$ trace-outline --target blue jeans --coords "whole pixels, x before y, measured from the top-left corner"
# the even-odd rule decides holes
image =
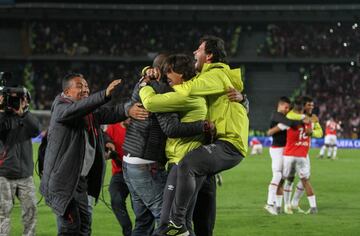
[[[132,230],[132,225],[126,206],[126,199],[129,194],[129,190],[124,180],[122,171],[113,175],[111,179],[109,189],[111,200],[111,206],[114,213],[116,217],[122,228],[122,232],[124,236],[131,236]]]
[[[152,164],[130,164],[123,161],[123,172],[125,181],[128,186],[131,195],[135,217],[135,226],[132,233],[132,236],[144,236],[151,235],[154,229],[155,224],[159,226],[161,209],[163,198],[163,192],[167,178],[167,174],[164,167],[156,163]]]

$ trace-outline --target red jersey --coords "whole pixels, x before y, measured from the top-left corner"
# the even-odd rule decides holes
[[[256,144],[261,144],[261,142],[257,139],[255,138],[251,140],[250,145],[251,146],[258,145]]]
[[[114,124],[108,125],[106,132],[110,137],[113,141],[115,146],[115,150],[118,152],[119,156],[119,157],[122,161],[123,155],[123,151],[122,146],[124,142],[126,130],[126,128],[121,125],[119,124],[121,123],[118,123]],[[122,171],[122,167],[116,164],[116,163],[113,159],[112,161],[112,173],[113,175]]]
[[[305,158],[307,157],[310,146],[310,137],[306,135],[305,131],[306,129],[311,127],[311,124],[302,124],[304,125],[300,125],[295,128],[290,128],[287,130],[286,145],[284,150],[283,155],[290,156],[301,157]]]
[[[328,120],[326,123],[326,129],[325,134],[328,135],[336,135],[337,129],[339,129],[340,128],[338,124],[334,121],[332,120]]]

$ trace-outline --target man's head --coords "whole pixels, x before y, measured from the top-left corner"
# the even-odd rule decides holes
[[[312,114],[314,107],[314,102],[312,98],[308,96],[303,96],[303,102],[304,112],[308,115],[312,115]]]
[[[183,54],[173,54],[175,55],[170,55],[166,60],[164,66],[164,72],[167,76],[169,85],[171,86],[183,83],[183,81],[185,81],[189,80],[196,75],[196,73],[193,59],[187,55]]]
[[[285,96],[282,97],[281,96],[278,102],[277,111],[284,114],[285,115],[289,112],[290,108],[290,106],[291,102],[289,98]]]
[[[152,67],[155,68],[162,68],[163,64],[164,64],[166,59],[169,55],[166,53],[161,53],[159,54],[154,58]]]
[[[336,113],[334,113],[330,115],[329,119],[333,121],[336,121],[337,119]]]
[[[85,79],[82,74],[75,73],[72,73],[68,74],[63,78],[62,85],[63,92],[66,96],[71,98],[72,100],[77,101],[82,99],[88,97],[90,92],[87,81]]]
[[[296,97],[293,103],[294,105],[294,111],[296,111],[298,113],[303,113],[303,98],[301,96],[297,96],[299,97]]]
[[[158,80],[162,77],[163,73],[163,70],[164,64],[168,56],[168,54],[166,53],[160,53],[154,58],[152,67],[154,68],[155,75],[157,80]]]
[[[196,61],[195,66],[195,67],[197,71],[201,71],[204,64],[205,63],[211,63],[222,62],[226,63],[226,57],[227,55],[225,49],[224,42],[222,39],[215,36],[204,36],[204,37],[200,39],[199,45],[198,49],[193,52]]]

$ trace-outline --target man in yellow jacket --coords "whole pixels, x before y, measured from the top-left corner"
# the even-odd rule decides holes
[[[185,226],[185,217],[188,205],[194,195],[196,188],[196,178],[204,178],[205,176],[215,174],[235,166],[244,158],[247,151],[249,121],[247,116],[247,112],[244,106],[236,102],[231,102],[227,96],[227,91],[230,87],[242,92],[243,88],[243,83],[240,69],[231,69],[225,62],[226,54],[223,40],[213,36],[208,36],[201,39],[199,48],[194,53],[196,61],[195,67],[200,73],[193,79],[182,84],[173,87],[175,92],[160,94],[156,94],[151,87],[146,86],[140,92],[140,94],[144,107],[151,112],[167,112],[184,110],[184,105],[189,103],[193,96],[202,96],[206,98],[208,109],[208,118],[215,124],[217,131],[216,140],[213,144],[207,145],[203,145],[189,153],[180,161],[178,168],[178,180],[176,192],[171,212],[169,226],[161,232],[161,235],[187,235],[189,234]]]

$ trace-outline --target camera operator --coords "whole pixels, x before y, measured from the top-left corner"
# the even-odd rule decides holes
[[[0,203],[0,235],[10,235],[10,214],[12,210],[15,196],[19,199],[22,209],[22,221],[24,225],[23,235],[35,235],[36,215],[36,205],[35,188],[33,178],[34,163],[33,163],[31,138],[36,136],[40,133],[38,120],[27,110],[29,98],[26,93],[9,92],[5,95],[0,95],[0,107],[4,108],[0,112]],[[11,103],[4,104],[6,100],[11,100]]]

